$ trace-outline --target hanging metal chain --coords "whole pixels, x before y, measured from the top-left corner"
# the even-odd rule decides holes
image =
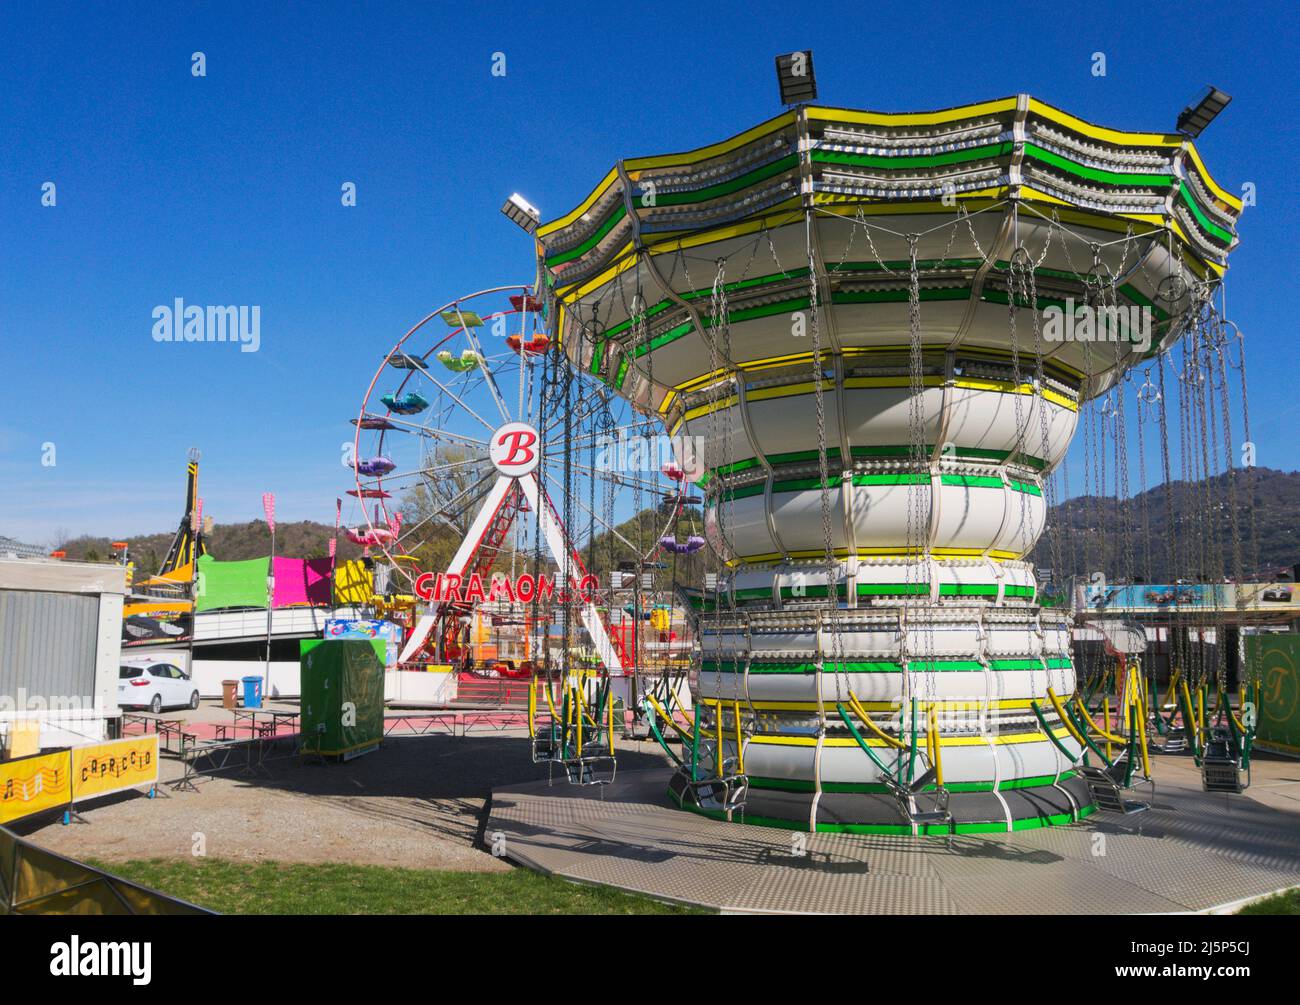
[[[828,579],[828,591],[833,591],[833,576],[835,562],[832,532],[824,391],[825,370],[819,314],[819,298],[817,277],[811,244],[809,248],[809,291],[812,377],[816,418],[821,512],[825,563]]]
[[[1036,270],[1045,258],[1057,227],[1048,227],[1048,236],[1045,242],[1042,258],[1026,271],[1031,318],[1035,389],[1039,416],[1040,442],[1039,460],[1042,466],[1040,480],[1044,503],[1044,522],[1052,520],[1056,501],[1056,471],[1049,471],[1051,455],[1051,422],[1049,415],[1048,383],[1045,371],[1042,328],[1038,305]],[[1061,545],[1061,527],[1058,523],[1050,528],[1051,560],[1055,576],[1063,576]]]
[[[933,690],[932,638],[928,631],[923,632],[921,654],[913,652],[908,615],[923,587],[928,600],[931,574],[929,559],[930,514],[934,489],[930,456],[925,444],[924,369],[920,308],[920,283],[918,257],[919,235],[908,235],[909,271],[908,303],[909,343],[909,457],[907,521],[908,596],[900,609],[900,660],[907,686],[906,697],[911,701],[915,700],[914,673],[912,668],[918,654],[926,676],[925,693]],[[924,623],[929,629],[933,619],[925,616]],[[900,718],[900,735],[904,727]]]
[[[721,549],[724,555],[731,554],[726,537],[731,515],[729,498],[734,493],[726,488],[721,472],[731,461],[730,421],[722,422],[720,414],[723,406],[722,381],[718,375],[721,358],[730,359],[730,345],[720,351],[719,344],[720,336],[729,341],[729,314],[726,283],[726,258],[718,258],[711,292],[708,322],[712,383],[710,410],[710,438],[720,452],[715,469],[718,473],[717,487],[719,492],[715,506],[715,521]],[[722,661],[715,651],[714,672],[715,716],[722,717]],[[734,629],[736,609],[734,588],[725,591],[729,623]],[[714,596],[715,615],[721,608],[722,575],[719,576]],[[739,655],[734,644],[730,648],[732,678],[736,677]],[[719,748],[715,756],[720,759],[724,756]]]
[[[907,538],[909,556],[918,563],[927,549],[923,547],[923,541],[928,539],[928,511],[920,490],[921,476],[929,474],[929,459],[925,443],[924,390],[924,360],[922,348],[920,314],[920,292],[917,235],[908,235],[909,255],[908,317],[909,327],[909,456],[912,476],[909,480]],[[924,495],[927,499],[932,488],[927,484]]]
[[[1135,564],[1134,526],[1129,479],[1127,398],[1122,389],[1127,377],[1124,345],[1119,330],[1109,332],[1113,343],[1116,390],[1115,401],[1115,461],[1117,505],[1116,509],[1119,526],[1119,540],[1121,552],[1117,566],[1130,585],[1135,580]],[[1120,314],[1118,284],[1114,273],[1107,268],[1105,272],[1106,280],[1099,289],[1100,317],[1117,327]]]
[[[1244,492],[1248,507],[1249,527],[1249,560],[1251,573],[1259,573],[1259,546],[1256,513],[1254,444],[1250,433],[1249,402],[1246,375],[1245,340],[1243,334],[1233,325],[1239,349],[1239,363],[1236,367],[1240,374],[1240,398],[1243,422],[1243,451],[1250,450],[1252,454],[1247,465],[1243,458],[1245,488]],[[1247,679],[1254,683],[1259,683],[1260,670],[1258,664],[1248,661],[1245,670]],[[1226,293],[1222,293],[1225,303],[1226,313]]]
[[[1256,520],[1255,491],[1255,465],[1253,455],[1250,464],[1246,465],[1246,484],[1245,493],[1249,506],[1249,558],[1251,572],[1259,572],[1259,544]],[[1243,448],[1249,448],[1253,453],[1253,442],[1250,429],[1249,399],[1246,372],[1245,339],[1241,333],[1237,332],[1236,336],[1239,342],[1239,363],[1236,367],[1240,374],[1240,396],[1243,424]]]
[[[1166,565],[1165,579],[1173,579],[1176,567],[1176,551],[1172,491],[1173,480],[1169,445],[1168,394],[1166,387],[1166,358],[1169,354],[1169,349],[1163,349],[1157,354],[1156,365],[1159,377],[1158,384],[1158,421],[1161,473],[1164,489],[1163,494],[1165,514],[1165,535],[1168,546],[1163,560]]]
[[[831,518],[830,483],[824,393],[825,372],[820,315],[820,294],[811,228],[811,216],[805,218],[808,272],[809,326],[812,342],[811,362],[818,447],[818,474],[826,586],[832,648],[832,661],[837,700],[843,700],[841,678],[844,668],[842,653],[842,636],[838,618],[839,604],[838,563],[835,556]],[[841,480],[847,459],[840,457]]]
[[[1146,440],[1145,431],[1158,398],[1159,392],[1151,382],[1149,366],[1143,371],[1144,383],[1135,393],[1137,415],[1135,423],[1137,433],[1139,482],[1137,498],[1139,502],[1139,524],[1142,546],[1142,578],[1147,583],[1152,583],[1154,578],[1150,522],[1150,502],[1148,494],[1148,478],[1146,462]]]
[[[1022,452],[1027,429],[1020,390],[1023,380],[1021,368],[1018,329],[1019,300],[1025,301],[1036,316],[1036,304],[1028,303],[1029,283],[1025,273],[1034,271],[1032,259],[1024,245],[1018,245],[1010,255],[1008,277],[1008,338],[1012,367],[1011,391],[1015,418],[1015,432],[1012,447],[1007,457],[1008,466]],[[1028,493],[1016,492],[1020,513],[1018,532],[1021,551],[1026,553],[1031,545],[1028,515]]]

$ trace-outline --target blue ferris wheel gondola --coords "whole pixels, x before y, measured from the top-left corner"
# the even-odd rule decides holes
[[[423,411],[429,407],[429,402],[422,396],[415,392],[409,392],[399,397],[394,394],[386,394],[381,396],[380,401],[393,413],[403,415],[413,415]]]

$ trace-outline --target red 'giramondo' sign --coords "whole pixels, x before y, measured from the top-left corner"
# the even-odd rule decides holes
[[[589,574],[575,580],[575,589],[557,588],[556,577],[525,574],[517,577],[495,576],[485,583],[480,575],[475,573],[467,577],[453,573],[425,573],[418,577],[414,585],[415,594],[422,600],[437,602],[509,602],[530,603],[535,600],[554,600],[562,603],[571,602],[575,597],[585,603],[591,602],[598,585],[598,578]]]

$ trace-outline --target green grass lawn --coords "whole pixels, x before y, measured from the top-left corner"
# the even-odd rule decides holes
[[[95,867],[220,913],[331,915],[364,914],[525,914],[545,915],[705,913],[659,902],[606,887],[578,885],[522,869],[496,873],[457,872],[339,864],[246,863],[200,857],[193,860],[148,859],[116,863],[94,862]]]
[[[1250,904],[1237,913],[1244,915],[1300,915],[1300,889],[1293,889]]]

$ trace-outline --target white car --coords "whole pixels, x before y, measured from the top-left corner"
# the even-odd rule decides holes
[[[199,693],[188,676],[175,664],[154,659],[136,659],[122,662],[119,669],[118,702],[122,708],[146,708],[155,714],[167,707],[175,708],[186,707],[193,709],[199,707]]]

